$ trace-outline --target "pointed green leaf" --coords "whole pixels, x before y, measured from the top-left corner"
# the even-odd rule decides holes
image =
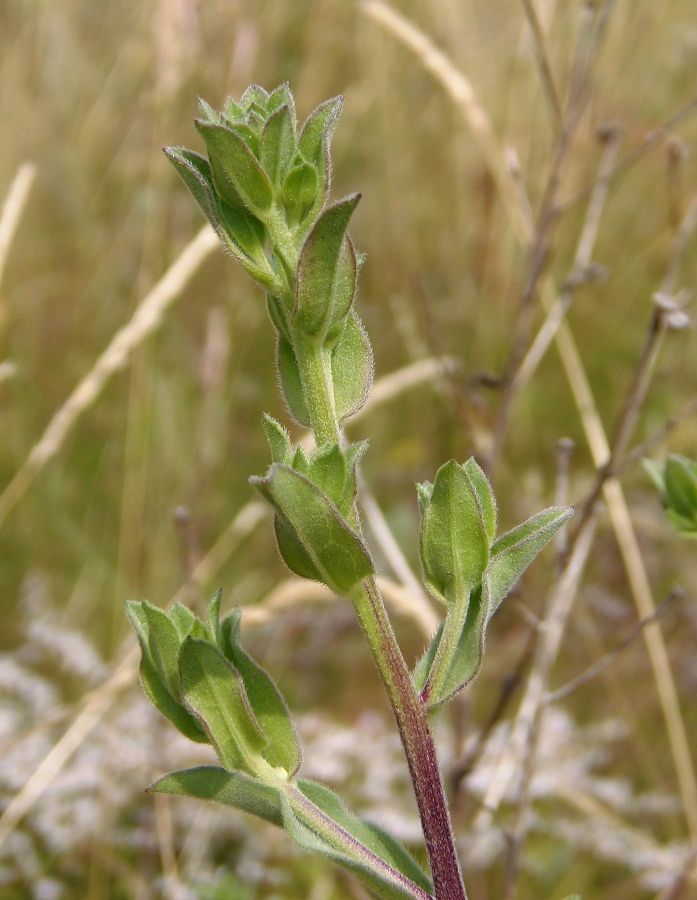
[[[496,534],[497,520],[497,508],[494,493],[486,475],[472,456],[463,464],[463,468],[468,478],[476,500],[480,515],[489,544],[493,542]]]
[[[342,505],[343,497],[346,484],[347,470],[345,457],[341,448],[335,444],[326,444],[321,447],[317,448],[310,459],[308,477],[322,492],[329,497],[339,509]]]
[[[425,891],[431,892],[433,888],[430,879],[406,849],[390,835],[378,826],[364,820],[349,810],[337,794],[325,786],[313,781],[302,779],[297,783],[300,791],[328,816],[361,844]]]
[[[492,545],[490,562],[487,571],[490,589],[489,617],[493,614],[513,586],[538,554],[573,514],[572,507],[552,507],[537,514],[505,534]]]
[[[223,116],[231,123],[238,121],[244,117],[244,109],[241,104],[237,102],[234,98],[228,97],[223,108]]]
[[[320,832],[314,828],[315,822],[307,818],[302,809],[296,812],[286,796],[281,794],[281,807],[284,829],[295,842],[304,849],[321,855],[337,864],[350,870],[376,896],[385,900],[404,900],[404,898],[427,898],[431,896],[361,844],[347,831],[329,823]]]
[[[179,683],[178,656],[181,641],[177,629],[164,611],[146,602],[142,605],[148,625],[150,656],[158,669],[172,696],[176,699],[180,694]]]
[[[269,95],[266,105],[268,112],[272,113],[282,105],[287,105],[290,110],[294,133],[296,126],[296,117],[294,97],[288,82],[284,82],[273,90]]]
[[[343,97],[339,96],[323,102],[308,116],[302,128],[299,140],[299,147],[304,157],[311,162],[319,163],[322,159],[324,142],[330,140],[343,104]]]
[[[300,540],[297,534],[286,519],[276,515],[274,519],[274,531],[280,555],[290,570],[301,577],[322,582],[324,580],[320,571]]]
[[[274,111],[266,123],[262,134],[260,152],[260,158],[262,166],[273,184],[280,189],[286,169],[295,151],[295,138],[291,113],[287,105],[283,105]]]
[[[319,185],[319,177],[317,169],[314,165],[306,162],[300,162],[289,169],[283,179],[281,190],[281,197],[288,214],[289,223],[294,226],[304,222],[318,195]]]
[[[489,545],[484,523],[480,514],[478,499],[468,469],[451,460],[443,465],[437,472],[430,501],[423,515],[421,533],[421,557],[426,584],[434,596],[447,606],[454,603],[467,604],[470,593],[479,583],[488,561]]]
[[[697,518],[697,466],[688,458],[673,453],[667,459],[664,470],[665,490],[665,499],[668,506],[677,514],[690,520]]]
[[[260,267],[271,271],[264,252],[264,246],[266,234],[263,224],[254,216],[241,206],[235,207],[218,198],[218,213],[220,224],[228,236]]]
[[[262,216],[270,209],[273,198],[273,189],[268,177],[259,164],[248,144],[231,127],[210,124],[197,119],[196,125],[206,144],[216,187],[228,203],[234,207],[239,205],[240,200],[255,215]]]
[[[245,90],[240,100],[241,105],[245,110],[249,110],[252,106],[256,104],[263,110],[265,110],[269,98],[269,94],[263,87],[256,83],[252,83]]]
[[[220,634],[220,612],[222,597],[222,588],[219,588],[208,602],[207,613],[208,635],[210,640],[215,644],[219,644]]]
[[[468,685],[478,674],[483,659],[486,625],[488,620],[489,598],[487,576],[484,575],[484,587],[477,587],[471,594],[467,607],[466,617],[457,639],[436,679],[433,667],[429,672],[423,688],[423,698],[426,702],[429,710],[435,709]],[[442,633],[440,629],[434,641],[440,640]],[[437,643],[430,661],[437,655]]]
[[[277,420],[265,413],[264,412],[262,420],[264,430],[270,449],[273,462],[283,463],[287,464],[289,462],[291,453],[291,443],[289,435],[287,431]]]
[[[201,743],[208,743],[209,739],[205,732],[201,729],[197,721],[186,708],[174,699],[164,684],[155,665],[147,655],[143,652],[139,671],[141,684],[145,694],[155,707],[183,734],[191,740]]]
[[[283,524],[293,533],[322,581],[340,594],[349,593],[353,587],[373,572],[372,562],[360,537],[352,530],[331,501],[305,476],[286,466],[274,464],[265,478],[250,479],[252,483],[274,507]],[[298,573],[311,577],[318,577],[303,572]],[[289,567],[292,562],[286,558]]]
[[[300,134],[299,145],[302,156],[317,168],[318,188],[314,202],[305,215],[306,221],[312,222],[322,209],[329,195],[332,168],[330,152],[331,139],[344,98],[338,97],[321,104],[307,119]]]
[[[301,763],[301,752],[297,734],[293,725],[285,700],[274,682],[268,674],[242,647],[240,641],[240,630],[241,610],[235,609],[223,622],[221,628],[221,647],[225,655],[242,677],[248,698],[256,718],[268,742],[262,752],[265,759],[274,768],[281,767],[291,775],[296,773]]]
[[[208,161],[200,155],[181,147],[164,147],[164,153],[172,163],[183,181],[214,228],[219,231],[220,221],[218,206],[214,193],[212,175]]]
[[[296,471],[305,475],[309,474],[310,463],[307,455],[302,445],[297,445],[293,455],[291,467]]]
[[[233,207],[218,196],[214,187],[208,161],[197,154],[182,148],[165,148],[165,152],[218,234],[223,244],[252,277],[264,286],[274,290],[278,288],[276,278],[264,253],[265,230],[261,222],[241,206]]]
[[[267,294],[267,300],[268,312],[272,323],[277,332],[289,342],[290,336],[287,323],[286,312],[283,302],[280,298]]]
[[[187,737],[194,741],[206,743],[207,738],[194,719],[179,701],[179,697],[173,697],[165,678],[151,656],[150,625],[143,602],[130,601],[127,605],[127,615],[136,632],[141,648],[140,677],[144,692],[156,708],[164,715]]]
[[[373,381],[373,359],[371,347],[364,326],[353,309],[347,318],[342,334],[332,351],[331,358],[331,365],[336,411],[340,422],[358,411],[364,404]]]
[[[416,483],[417,499],[420,517],[423,518],[426,511],[431,500],[433,489],[433,484],[429,482],[425,482],[421,483]]]
[[[205,639],[207,635],[206,629],[200,621],[189,608],[185,606],[181,603],[177,601],[170,609],[168,613],[170,620],[177,630],[181,642],[188,635]]]
[[[355,194],[328,207],[321,215],[310,232],[303,246],[298,264],[295,297],[294,324],[306,334],[324,339],[328,330],[344,320],[353,302],[356,278],[355,254],[351,245],[346,241],[346,228],[360,198],[360,194]]]
[[[247,145],[256,159],[259,159],[261,146],[261,129],[265,121],[259,118],[256,122],[248,115],[245,122],[235,122],[225,126],[241,138],[243,142]]]
[[[202,766],[168,774],[156,782],[149,788],[149,792],[188,797],[215,802],[236,808],[282,827],[281,803],[279,789],[241,772],[229,772],[222,768],[211,766]]]
[[[248,699],[241,676],[212,644],[189,637],[183,642],[180,652],[179,661],[182,697],[188,709],[200,722],[215,747],[222,764],[228,770],[240,769],[252,773],[258,770],[259,757],[265,744],[265,738],[255,717]]]
[[[294,351],[290,342],[283,334],[279,333],[276,345],[276,358],[278,372],[283,398],[291,415],[298,423],[309,427],[311,423],[306,403],[299,370]]]
[[[218,111],[214,110],[210,104],[205,100],[199,96],[198,101],[198,106],[203,120],[212,124],[224,124],[224,117]]]

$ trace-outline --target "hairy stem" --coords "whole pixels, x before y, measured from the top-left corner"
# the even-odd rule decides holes
[[[454,838],[435,747],[427,719],[427,711],[416,691],[408,668],[399,647],[375,580],[371,578],[363,583],[352,598],[356,612],[367,639],[386,688],[397,723],[408,764],[417,802],[437,900],[467,900],[454,843]]]
[[[363,582],[351,597],[361,626],[365,634],[391,703],[407,759],[421,820],[437,900],[467,900],[454,843],[454,839],[434,743],[427,720],[427,711],[415,688],[408,667],[400,650],[375,580],[371,578]],[[329,353],[302,339],[297,339],[294,346],[309,416],[317,444],[328,442],[343,444],[343,433],[336,413]],[[354,510],[352,525],[360,532],[359,514]]]

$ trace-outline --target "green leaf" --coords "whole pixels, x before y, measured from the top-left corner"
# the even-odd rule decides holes
[[[327,100],[320,104],[308,117],[303,125],[299,139],[299,148],[305,158],[311,162],[318,163],[322,160],[324,144],[330,139],[339,117],[343,103],[343,97],[339,96]]]
[[[292,345],[285,335],[279,332],[276,345],[276,357],[277,367],[283,398],[292,417],[300,424],[309,427],[311,423],[306,403],[298,365]]]
[[[433,679],[434,671],[432,667],[433,658],[437,656],[438,643],[442,635],[442,628],[437,632],[432,652],[428,653],[431,663],[429,667],[428,676],[421,686],[422,696],[429,710],[433,710],[448,700],[469,684],[478,674],[483,660],[486,625],[488,621],[489,599],[487,577],[485,573],[483,583],[486,587],[477,587],[470,596],[465,620],[453,649],[437,679]],[[417,673],[420,679],[423,675],[423,668]],[[418,676],[415,669],[415,681]]]
[[[224,116],[213,108],[209,103],[202,98],[198,97],[198,106],[203,120],[212,124],[224,124]]]
[[[277,420],[265,413],[264,412],[262,420],[264,430],[270,449],[273,462],[283,463],[287,464],[290,460],[291,452],[291,443],[289,435],[287,431]]]
[[[664,472],[665,490],[665,503],[677,514],[689,520],[697,520],[697,465],[688,458],[675,454],[671,454],[666,461]]]
[[[148,633],[150,656],[173,697],[179,699],[180,693],[178,663],[178,656],[181,641],[177,629],[165,612],[145,601],[142,606],[148,626]]]
[[[343,103],[343,98],[337,97],[322,104],[310,115],[303,126],[299,139],[299,148],[303,157],[317,168],[318,188],[314,202],[304,217],[309,221],[313,221],[324,205],[329,193],[332,169],[330,151],[331,138]]]
[[[241,206],[232,206],[218,196],[213,184],[209,163],[200,155],[182,148],[167,147],[165,152],[214,228],[224,245],[249,274],[263,285],[274,290],[278,287],[275,275],[264,253],[265,230],[261,222]]]
[[[206,144],[216,187],[226,201],[234,207],[242,204],[255,215],[262,216],[270,209],[273,198],[273,191],[271,183],[245,140],[231,127],[210,124],[196,119],[196,125]]]
[[[295,151],[295,137],[292,117],[288,105],[283,105],[274,111],[266,123],[262,134],[260,152],[261,164],[273,185],[280,189],[286,169]]]
[[[154,783],[148,790],[149,792],[189,797],[219,803],[242,810],[281,827],[282,821],[280,793],[279,789],[241,772],[229,772],[222,768],[211,766],[202,766],[168,774]]]
[[[288,214],[289,223],[293,225],[302,224],[317,198],[319,186],[319,177],[317,169],[314,165],[306,162],[302,162],[289,168],[283,180],[281,190],[281,197]]]
[[[301,762],[301,752],[299,742],[284,698],[269,675],[242,647],[240,641],[241,610],[235,609],[223,622],[221,628],[221,649],[242,677],[249,702],[268,743],[262,752],[265,759],[274,768],[281,767],[291,775],[296,774]]]
[[[269,316],[274,327],[279,334],[283,336],[286,340],[290,340],[290,335],[287,322],[286,309],[282,300],[277,297],[267,293],[267,303]]]
[[[346,460],[342,450],[337,444],[325,444],[315,450],[310,458],[308,476],[311,481],[340,509],[343,505],[343,497],[346,484],[347,473]],[[344,515],[347,513],[342,510]]]
[[[241,105],[246,111],[256,105],[263,111],[266,109],[269,97],[268,93],[263,87],[256,83],[252,83],[245,90],[240,100]]]
[[[421,557],[426,584],[434,597],[446,605],[467,603],[470,593],[480,582],[488,561],[489,549],[487,530],[479,508],[480,497],[473,485],[472,470],[451,460],[440,467],[436,475],[430,500],[422,517],[421,538]],[[481,492],[481,484],[477,480],[477,489]]]
[[[276,515],[274,519],[274,531],[280,555],[290,570],[300,576],[312,580],[324,582],[323,575],[305,548],[297,534],[286,519]]]
[[[364,326],[353,309],[347,319],[341,336],[331,352],[331,367],[334,390],[335,406],[339,422],[357,412],[364,404],[370,390],[373,378],[373,360],[371,347]]]
[[[433,890],[431,880],[405,848],[389,834],[379,827],[362,819],[347,808],[339,796],[333,791],[317,782],[301,779],[298,783],[299,790],[320,809],[361,844],[425,891],[429,892]]]
[[[416,483],[418,507],[420,516],[422,519],[426,511],[431,500],[433,489],[433,484],[429,482]]]
[[[220,225],[227,236],[262,269],[270,271],[270,267],[264,253],[264,245],[266,234],[263,224],[254,216],[241,206],[232,206],[219,197],[218,202],[218,213]]]
[[[296,811],[287,797],[281,794],[281,807],[284,829],[297,844],[306,850],[317,853],[349,870],[378,897],[384,900],[402,900],[406,897],[423,897],[429,895],[366,847],[357,842],[347,829],[341,829],[330,822],[324,823],[323,834],[316,830],[314,818],[307,815],[306,810],[300,808]],[[302,806],[297,800],[295,805]]]
[[[181,642],[188,635],[205,639],[207,635],[206,629],[200,621],[193,613],[190,609],[178,601],[169,610],[169,616],[170,620],[177,630]]]
[[[417,691],[421,692],[424,688],[441,640],[444,626],[442,621],[435,634],[416,664],[412,673],[412,678]]]
[[[298,574],[321,581],[340,594],[347,594],[357,584],[373,572],[372,562],[360,537],[352,530],[331,501],[305,476],[286,466],[274,464],[265,478],[252,478],[251,482],[276,510],[281,525],[295,540],[294,550],[303,552],[305,556],[295,554],[289,557],[279,539],[279,547],[288,566]]]
[[[513,586],[542,549],[554,536],[573,514],[572,507],[551,507],[530,518],[502,536],[492,545],[490,562],[487,571],[490,588],[489,617],[493,614]]]
[[[268,112],[272,113],[284,104],[288,106],[291,116],[294,133],[296,126],[296,117],[294,97],[288,82],[284,82],[273,90],[269,95],[266,105]]]
[[[228,96],[223,108],[223,115],[228,121],[231,124],[243,118],[245,111],[241,104],[237,102],[234,98]]]
[[[214,646],[208,642],[189,637],[184,640],[180,652],[179,661],[182,697],[188,709],[200,722],[215,748],[222,764],[228,770],[241,770],[256,774],[265,739],[249,702],[241,676]]]
[[[152,657],[150,646],[150,628],[143,602],[130,601],[127,605],[127,615],[136,632],[141,648],[140,677],[143,690],[154,706],[174,724],[186,737],[197,742],[207,743],[208,739],[195,720],[179,701],[178,697],[173,697],[165,679]]]
[[[208,161],[198,154],[183,147],[165,147],[164,152],[177,171],[179,175],[216,231],[220,228],[220,218],[218,206],[213,186],[212,175]]]
[[[352,305],[356,282],[355,251],[345,235],[348,223],[360,199],[360,194],[355,194],[326,208],[311,230],[302,248],[298,264],[295,293],[296,303],[293,319],[295,325],[307,335],[316,336],[323,343],[328,331],[344,321]]]
[[[494,494],[486,475],[474,458],[470,457],[462,466],[468,478],[475,497],[488,542],[491,544],[495,539],[497,523],[497,508]]]
[[[218,589],[209,602],[207,610],[208,634],[209,638],[214,644],[218,644],[220,639],[220,611],[222,596],[222,588]]]

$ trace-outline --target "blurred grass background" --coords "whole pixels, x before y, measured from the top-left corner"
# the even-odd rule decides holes
[[[10,249],[0,290],[0,357],[14,368],[0,383],[0,489],[11,481],[56,410],[203,222],[160,150],[163,144],[199,145],[192,124],[198,95],[216,106],[254,80],[268,87],[289,80],[302,116],[328,95],[345,94],[345,106],[334,142],[334,196],[358,189],[365,194],[352,226],[356,245],[368,252],[358,305],[374,344],[377,378],[428,355],[449,355],[460,362],[451,378],[412,389],[357,423],[352,433],[371,440],[365,474],[410,562],[417,567],[417,518],[413,482],[431,477],[442,460],[480,451],[494,424],[500,393],[481,384],[480,373],[500,376],[511,352],[513,323],[530,265],[529,250],[517,241],[486,164],[458,109],[419,61],[355,2],[319,0],[236,2],[177,0],[97,4],[76,0],[5,0],[0,9],[0,191],[5,192],[21,163],[33,162],[37,174]],[[26,652],[23,608],[29,579],[40,577],[56,627],[79,631],[112,666],[127,636],[122,604],[131,596],[166,603],[252,494],[246,479],[264,469],[268,457],[259,423],[262,409],[282,418],[263,297],[233,264],[216,250],[186,285],[155,335],[137,348],[2,523],[0,650]],[[581,289],[569,315],[606,429],[611,430],[643,342],[677,227],[696,191],[697,118],[686,116],[611,184],[593,260],[608,270],[605,278]],[[695,98],[697,62],[697,16],[692,0],[619,0],[609,5],[607,32],[592,71],[590,98],[560,174],[561,215],[546,266],[559,285],[567,278],[586,207],[578,193],[593,183],[601,151],[595,129],[609,121],[623,130],[620,157],[631,152]],[[423,29],[470,79],[503,149],[514,150],[533,210],[539,208],[558,139],[521,0],[399,0],[393,6]],[[552,348],[513,408],[509,434],[495,476],[504,527],[554,501],[556,441],[572,437],[571,500],[581,497],[592,482],[593,466],[556,350]],[[386,709],[350,618],[330,610],[309,660],[303,652],[312,621],[291,613],[283,627],[258,630],[258,645],[300,711],[324,707],[349,725],[364,706]],[[567,701],[576,721],[589,723],[620,715],[628,731],[602,765],[640,789],[675,794],[675,779],[644,646],[637,641],[605,676]],[[695,568],[690,548],[671,535],[646,477],[636,465],[623,478],[657,600],[680,582],[687,594],[663,622],[688,730],[695,737]],[[571,677],[624,637],[636,616],[611,530],[604,518],[554,683]],[[609,861],[568,841],[536,837],[528,844],[519,897],[560,897],[575,888],[587,898],[653,896],[626,860]],[[223,583],[228,604],[257,605],[285,575],[266,521],[227,556],[203,592]],[[63,856],[39,854],[59,897],[136,897],[134,884],[97,851],[111,839],[103,833]],[[669,334],[635,438],[644,439],[696,394],[695,333]],[[481,728],[528,637],[530,625],[512,605],[497,620],[481,682],[451,728]],[[537,0],[558,95],[566,96],[574,51],[590,3]],[[360,896],[334,873],[295,857],[296,880],[284,888],[219,886],[220,896]],[[147,873],[143,896],[178,896],[170,880],[158,881],[158,849],[133,847],[120,864]],[[661,843],[685,838],[679,806],[671,813],[634,824]],[[537,612],[554,573],[551,555],[527,576],[521,598]],[[471,878],[472,898],[501,897],[504,867],[500,857]],[[696,423],[688,419],[670,434],[669,449],[694,455]],[[34,879],[20,873],[0,884],[0,896],[35,896]],[[694,242],[681,267],[679,286],[693,287],[697,269]],[[399,623],[412,653],[421,645],[411,626]],[[65,701],[79,703],[82,685],[66,684]],[[472,810],[465,800],[456,818],[464,833]],[[140,786],[162,771],[153,757]]]

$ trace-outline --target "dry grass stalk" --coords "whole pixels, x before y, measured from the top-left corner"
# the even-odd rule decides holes
[[[9,187],[0,215],[0,285],[3,278],[10,247],[25,208],[33,184],[36,176],[36,167],[31,163],[23,163],[17,171]]]

